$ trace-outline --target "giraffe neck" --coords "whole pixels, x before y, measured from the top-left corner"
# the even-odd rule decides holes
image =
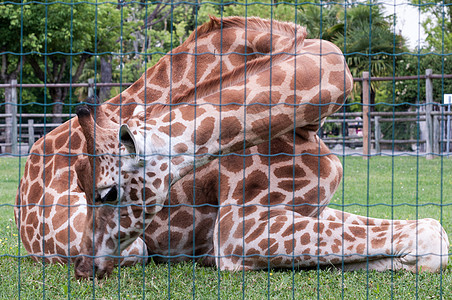
[[[213,74],[226,73],[245,63],[270,54],[283,52],[287,51],[287,45],[296,40],[301,43],[306,35],[306,31],[303,27],[290,24],[275,22],[254,18],[243,19],[234,17],[225,19],[212,17],[209,22],[197,28],[183,44],[171,51],[169,55],[165,55],[156,65],[148,69],[139,80],[119,95],[113,98],[107,102],[106,108],[113,121],[120,123],[126,122],[137,110],[137,106],[150,105],[148,109],[153,110],[153,103],[170,103],[180,95],[184,95],[187,90],[192,90],[198,84],[209,80]]]

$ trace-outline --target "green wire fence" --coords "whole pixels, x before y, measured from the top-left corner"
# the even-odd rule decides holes
[[[0,298],[75,298],[178,299],[347,298],[439,298],[452,298],[452,273],[447,233],[452,232],[451,130],[452,66],[449,62],[452,48],[452,2],[448,1],[253,1],[15,1],[0,2],[0,220]],[[263,109],[269,121],[261,141],[251,148],[253,128],[230,122],[234,106],[242,109],[242,123],[250,123]],[[273,138],[279,129],[275,116],[289,105],[293,122],[304,108],[314,120],[302,126],[296,124],[277,141]],[[316,90],[315,103],[297,103],[296,89],[307,75],[318,79],[310,90]],[[167,131],[169,150],[180,142],[177,152],[152,152],[156,144],[140,142]],[[290,101],[278,104],[281,63],[294,64],[286,76]],[[206,133],[213,134],[218,130],[218,152],[193,152],[197,145],[207,144]],[[268,88],[261,96],[262,102],[250,103],[258,76],[265,73]],[[348,69],[355,83],[338,99],[329,99],[323,87],[346,90]],[[195,129],[188,142],[180,137],[187,128],[181,112],[191,111]],[[344,61],[335,64],[339,70],[326,81],[327,65],[338,56],[333,44],[343,53]],[[244,141],[228,149],[229,138],[240,131]],[[202,117],[206,110],[217,123],[203,126]],[[179,167],[189,159],[199,162],[188,171]],[[234,35],[226,20],[237,15]],[[132,159],[140,169],[131,174],[127,164]],[[132,131],[144,125],[143,138]],[[316,66],[314,57],[320,60],[319,71],[308,73]],[[134,231],[119,233],[118,228],[134,227]],[[133,249],[114,248],[131,242]],[[164,160],[160,174],[151,173]],[[282,34],[286,25],[291,29],[289,37]],[[261,30],[252,27],[258,16]],[[298,43],[302,34],[305,27],[307,39]],[[311,57],[312,64],[303,64],[305,56]],[[183,173],[185,177],[176,182],[171,180]],[[169,127],[154,129],[167,121]],[[164,202],[149,202],[153,196]],[[201,167],[203,159],[212,161]],[[110,254],[99,249],[114,249]],[[329,238],[338,232],[339,239]],[[216,25],[218,30],[208,35]]]

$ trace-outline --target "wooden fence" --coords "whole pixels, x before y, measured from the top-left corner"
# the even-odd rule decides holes
[[[51,113],[43,114],[24,113],[18,114],[17,109],[18,105],[17,88],[44,88],[67,87],[77,88],[78,87],[88,87],[88,96],[94,95],[96,87],[116,87],[114,86],[128,87],[133,83],[95,83],[93,79],[89,79],[87,83],[77,83],[35,84],[18,84],[17,80],[13,80],[8,84],[0,84],[0,88],[5,88],[5,113],[0,115],[0,154],[10,154],[14,155],[21,154],[26,154],[35,141],[42,136],[62,124],[59,123],[50,123],[41,121],[36,122],[36,120],[41,120],[46,118],[59,117],[67,119],[74,117],[76,114],[55,114]],[[18,119],[22,121],[18,125]]]
[[[348,132],[348,134],[332,137],[322,136],[323,141],[330,146],[340,145],[343,147],[362,148],[364,157],[375,154],[382,154],[384,147],[381,145],[390,145],[385,148],[390,149],[394,147],[396,152],[400,145],[411,145],[420,149],[420,152],[426,153],[427,158],[431,158],[436,155],[449,153],[447,143],[452,144],[452,137],[447,129],[451,127],[446,125],[448,118],[452,119],[452,113],[444,110],[441,106],[439,111],[433,111],[430,113],[432,120],[432,129],[429,134],[427,120],[428,114],[425,112],[371,112],[368,115],[370,126],[369,132],[365,138],[365,127],[363,124],[363,115],[361,112],[355,113],[337,113],[332,115],[325,123],[335,123],[343,126],[346,124],[354,124],[345,127],[357,129],[355,134]],[[427,139],[421,135],[417,138],[417,134],[408,139],[387,139],[382,133],[381,127],[382,123],[392,123],[395,127],[401,122],[411,122],[415,124],[423,122],[427,128],[424,133],[427,135]],[[431,144],[426,143],[431,136]],[[367,140],[367,150],[364,146]]]
[[[355,82],[362,82],[363,98],[362,112],[346,113],[336,113],[326,120],[327,123],[351,124],[356,129],[361,131],[361,135],[344,135],[333,137],[324,136],[323,140],[330,146],[341,145],[352,145],[362,147],[363,158],[370,157],[372,148],[376,154],[381,153],[382,145],[387,144],[397,145],[402,144],[411,144],[422,145],[427,158],[431,158],[444,152],[443,145],[447,144],[447,150],[450,140],[450,132],[446,129],[445,122],[449,117],[449,125],[452,112],[445,112],[445,106],[433,100],[433,79],[452,78],[450,74],[432,74],[432,70],[426,70],[426,74],[419,76],[387,77],[369,77],[369,72],[364,72],[362,78],[354,78]],[[38,119],[53,117],[69,118],[75,116],[67,114],[30,114],[24,113],[17,115],[17,88],[44,87],[48,88],[61,87],[88,87],[88,95],[94,95],[96,87],[130,86],[132,83],[95,83],[92,79],[87,83],[78,83],[70,84],[66,83],[50,84],[17,84],[17,81],[12,81],[8,84],[0,84],[0,88],[5,88],[5,113],[0,115],[0,153],[16,155],[26,153],[34,142],[50,129],[56,128],[59,124],[34,122]],[[371,81],[417,80],[422,79],[426,81],[426,93],[424,103],[425,111],[401,112],[370,112],[369,88]],[[381,133],[381,125],[385,122],[425,122],[425,137],[404,140],[384,139]],[[21,124],[17,123],[20,116]]]

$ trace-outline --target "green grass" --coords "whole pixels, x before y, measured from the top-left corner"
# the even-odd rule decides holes
[[[280,299],[310,299],[318,297],[324,299],[389,299],[411,299],[417,296],[421,299],[452,299],[452,265],[440,274],[422,273],[418,275],[407,272],[368,272],[364,271],[343,273],[336,270],[277,270],[245,272],[220,272],[216,269],[194,266],[190,263],[172,264],[154,264],[118,269],[106,280],[78,281],[74,279],[72,266],[62,265],[43,265],[25,257],[20,259],[16,256],[26,254],[17,237],[12,208],[20,175],[18,158],[0,158],[0,299],[15,299],[20,297],[26,299],[46,298],[53,299],[71,298],[76,299],[114,299],[119,297],[127,299],[142,298],[165,299],[169,297],[177,299],[195,298],[200,299],[261,299],[268,296]],[[452,233],[452,159],[437,159],[428,161],[423,158],[409,157],[373,157],[368,162],[359,157],[345,157],[344,162],[344,178],[343,185],[332,199],[331,207],[358,214],[384,218],[407,219],[430,217],[440,220],[448,233]],[[26,160],[21,159],[22,166]]]

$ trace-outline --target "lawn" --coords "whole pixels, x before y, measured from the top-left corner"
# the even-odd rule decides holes
[[[72,266],[62,265],[44,265],[34,262],[28,257],[17,236],[12,207],[25,158],[0,158],[0,299],[15,299],[20,297],[26,299],[44,298],[55,299],[69,298],[78,299],[112,299],[116,298],[177,299],[195,298],[200,299],[262,299],[268,297],[280,299],[310,299],[314,298],[331,299],[386,299],[390,298],[409,299],[416,297],[420,299],[452,298],[452,264],[440,274],[412,274],[408,272],[368,272],[364,271],[343,273],[337,270],[275,270],[231,273],[221,272],[214,268],[199,267],[190,263],[174,264],[154,264],[118,269],[106,280],[79,281],[74,279]],[[428,161],[421,157],[373,157],[367,161],[359,157],[345,157],[343,161],[344,167],[344,178],[342,186],[331,201],[331,207],[358,214],[381,218],[410,219],[430,217],[440,220],[448,233],[452,233],[452,160],[439,158]]]

